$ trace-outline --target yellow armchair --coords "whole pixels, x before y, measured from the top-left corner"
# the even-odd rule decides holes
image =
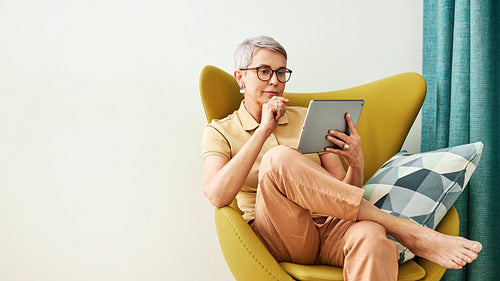
[[[316,93],[284,93],[285,97],[291,100],[289,105],[308,106],[310,99],[365,99],[365,105],[357,126],[358,131],[362,138],[362,144],[365,160],[365,169],[364,174],[366,181],[379,169],[382,164],[399,151],[419,111],[425,97],[426,85],[421,75],[414,73],[403,73],[360,86],[342,90]],[[236,280],[305,280],[314,281],[343,280],[342,268],[323,265],[302,265],[284,262],[278,263],[259,240],[251,228],[243,219],[235,201],[231,205],[215,209],[215,219],[219,241],[227,263]],[[215,66],[205,66],[200,74],[200,94],[208,122],[225,117],[238,108],[243,97],[239,92],[239,88],[233,76]],[[427,260],[418,257],[399,266],[398,280],[440,280],[446,269]],[[456,210],[453,206],[437,228],[437,231],[451,235],[458,235],[459,227],[459,218]]]

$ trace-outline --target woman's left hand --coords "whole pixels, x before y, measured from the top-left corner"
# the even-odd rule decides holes
[[[327,140],[331,142],[339,148],[333,148],[329,147],[325,148],[325,151],[339,155],[343,157],[345,161],[350,167],[364,169],[364,160],[361,143],[361,138],[357,131],[355,126],[352,120],[350,115],[346,112],[345,118],[349,127],[350,135],[331,129],[326,137]]]

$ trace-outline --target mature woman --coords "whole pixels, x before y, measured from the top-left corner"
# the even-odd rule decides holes
[[[363,171],[364,163],[360,137],[349,115],[346,117],[351,136],[332,130],[325,137],[339,148],[327,148],[326,153],[304,155],[295,149],[306,112],[305,108],[285,106],[290,101],[283,97],[284,88],[291,75],[291,70],[287,69],[287,55],[285,49],[271,37],[257,37],[246,40],[239,45],[235,54],[236,69],[234,75],[244,97],[239,109],[224,119],[214,121],[206,127],[203,139],[204,193],[214,206],[221,207],[230,204],[236,197],[243,216],[252,227],[258,236],[277,260],[305,264],[323,264],[344,266],[344,280],[397,280],[398,255],[395,243],[387,238],[387,234],[392,235],[416,254],[448,268],[460,268],[475,259],[482,247],[480,243],[459,237],[448,236],[420,226],[410,221],[386,214],[362,198]],[[349,166],[346,172],[342,166],[339,155]]]

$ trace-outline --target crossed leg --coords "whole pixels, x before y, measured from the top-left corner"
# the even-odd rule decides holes
[[[345,220],[370,221],[383,225],[387,232],[411,250],[415,254],[445,267],[458,269],[476,259],[482,248],[481,243],[460,237],[446,235],[419,225],[411,221],[390,215],[382,211],[367,201],[361,198],[362,190],[338,180],[331,176],[323,169],[318,169],[317,164],[310,160],[294,149],[283,146],[279,146],[267,152],[262,162],[259,178],[261,182],[264,177],[271,181],[286,199],[306,210],[310,210]],[[286,189],[288,183],[295,183],[299,188]],[[259,189],[257,197],[261,196],[265,189]],[[266,205],[271,206],[277,202],[271,201]],[[284,213],[290,210],[279,210]]]

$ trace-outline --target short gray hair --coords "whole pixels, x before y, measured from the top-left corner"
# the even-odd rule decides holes
[[[238,45],[234,55],[235,70],[248,67],[252,62],[253,56],[256,51],[261,48],[267,49],[276,52],[282,53],[287,60],[287,55],[286,51],[282,45],[274,39],[268,36],[259,36],[244,40],[243,42]]]

